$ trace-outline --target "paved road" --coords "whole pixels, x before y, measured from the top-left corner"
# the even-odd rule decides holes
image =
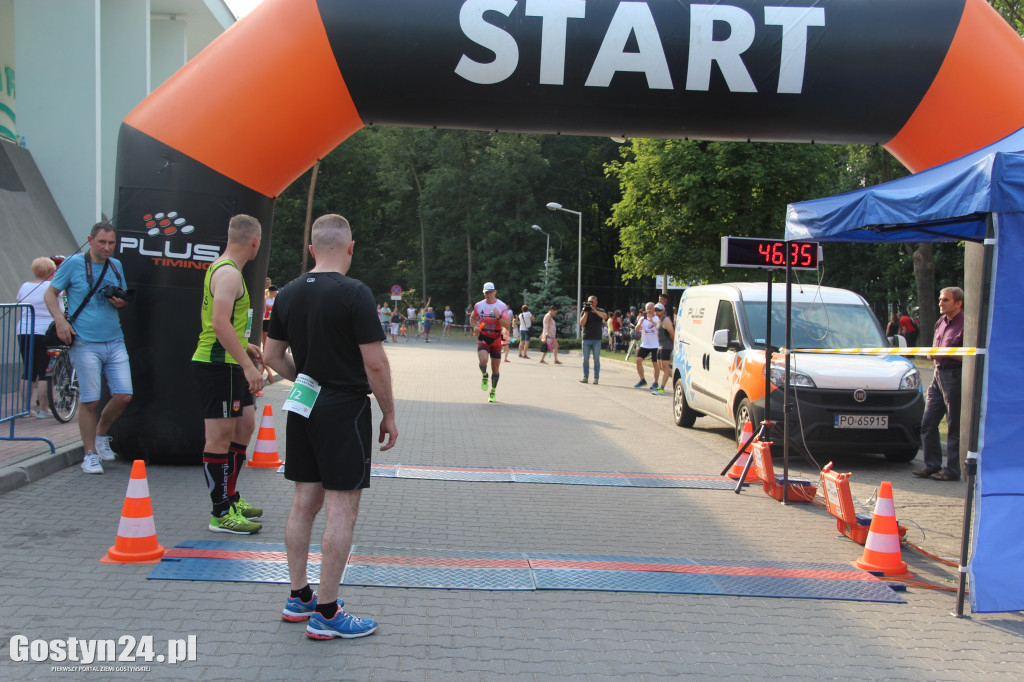
[[[1024,618],[1019,614],[983,614],[955,620],[950,593],[919,589],[907,591],[905,604],[617,592],[508,592],[346,587],[341,591],[351,612],[379,620],[380,632],[362,640],[318,642],[304,638],[301,627],[278,619],[286,592],[282,585],[145,580],[150,566],[101,564],[97,561],[114,541],[130,464],[117,461],[104,476],[86,476],[75,465],[0,496],[0,679],[56,678],[83,674],[53,672],[50,663],[11,661],[10,639],[103,638],[151,635],[159,642],[196,635],[198,660],[173,666],[152,662],[149,672],[91,673],[93,678],[180,679],[470,680],[718,677],[733,679],[1020,679],[1024,668]],[[783,506],[756,490],[727,491],[465,482],[375,478],[364,499],[355,542],[380,546],[458,550],[534,551],[743,560],[788,560],[843,564],[860,557],[861,548],[837,536],[833,518],[815,505]],[[734,450],[727,430],[701,424],[689,431],[671,423],[671,399],[632,389],[636,372],[622,363],[604,362],[600,386],[581,385],[577,356],[556,367],[513,358],[504,367],[496,404],[487,404],[471,345],[460,338],[442,343],[389,345],[401,430],[399,445],[376,460],[408,464],[696,474],[717,474]],[[893,480],[898,516],[912,521],[911,539],[943,557],[957,554],[963,485],[914,480],[908,471],[920,464],[890,465],[877,458],[841,460],[838,469],[854,471],[854,497],[865,500],[881,480]],[[246,540],[207,532],[208,498],[200,468],[150,466],[149,484],[160,543],[169,548],[187,540]],[[265,528],[252,542],[282,542],[291,488],[274,470],[245,470],[239,485],[248,499],[265,507]],[[956,572],[916,553],[903,552],[913,571],[934,581],[952,581]],[[285,459],[282,402],[288,386],[278,382],[266,394],[275,411],[279,447]]]

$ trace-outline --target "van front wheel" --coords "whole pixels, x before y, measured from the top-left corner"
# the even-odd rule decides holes
[[[738,405],[735,412],[735,438],[738,446],[744,443],[743,433],[744,424],[750,419],[753,428],[753,421],[750,401],[746,398],[743,398]],[[757,427],[754,427],[754,431],[757,432]]]
[[[679,379],[674,380],[673,395],[673,413],[675,422],[679,427],[690,428],[693,426],[698,415],[688,404],[685,399],[683,381]]]

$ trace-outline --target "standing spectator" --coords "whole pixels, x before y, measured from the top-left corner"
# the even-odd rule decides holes
[[[397,343],[399,333],[402,319],[402,315],[397,308],[391,313],[390,320],[390,333],[391,331],[392,342]]]
[[[959,450],[962,362],[961,357],[936,357],[933,379],[927,391],[925,411],[922,418],[921,429],[924,468],[912,472],[915,476],[942,481],[956,481],[960,479],[960,454]],[[934,327],[933,347],[961,347],[963,343],[963,316],[964,293],[959,287],[948,287],[940,290],[939,303],[940,316]],[[946,465],[942,468],[942,452],[938,427],[944,415],[947,422]]]
[[[617,350],[621,343],[623,322],[621,310],[616,310],[613,314],[610,320],[610,338],[609,349],[613,351]]]
[[[898,312],[893,312],[887,324],[885,331],[886,337],[892,337],[901,333],[900,317]]]
[[[432,307],[428,306],[424,314],[423,325],[423,333],[425,338],[425,342],[429,343],[429,336],[435,319],[435,315]]]
[[[281,617],[290,622],[307,621],[306,636],[315,639],[351,638],[371,635],[378,627],[374,620],[346,614],[338,597],[339,584],[350,552],[362,489],[370,487],[372,426],[369,393],[373,392],[382,415],[377,438],[383,452],[394,446],[398,436],[388,359],[382,344],[384,334],[374,316],[373,294],[362,282],[346,277],[352,261],[354,245],[348,220],[338,215],[324,215],[313,223],[309,250],[315,261],[314,269],[285,287],[271,323],[267,352],[268,361],[283,377],[309,388],[311,395],[287,415],[287,458],[284,475],[296,485],[285,532],[291,590]],[[308,582],[307,567],[312,528],[318,513],[326,504],[327,518],[321,545],[320,594],[314,593]]]
[[[636,366],[639,377],[639,381],[635,384],[634,388],[641,388],[647,385],[643,365],[643,361],[646,357],[651,356],[654,375],[654,383],[651,387],[652,391],[657,389],[660,371],[658,361],[659,341],[658,343],[657,318],[654,303],[648,302],[645,306],[646,315],[637,322],[634,329],[641,334],[641,346],[636,355]]]
[[[496,387],[500,377],[500,368],[503,332],[510,328],[511,312],[508,306],[497,297],[493,282],[486,282],[483,288],[485,298],[474,305],[472,316],[473,326],[479,324],[478,343],[477,350],[480,369],[482,373],[482,390],[488,390],[487,360],[489,354],[492,370],[490,385],[489,402],[496,402]]]
[[[209,266],[204,280],[201,313],[201,328],[196,349],[192,357],[194,374],[198,384],[204,422],[205,439],[203,466],[213,511],[207,528],[212,532],[255,534],[262,528],[262,524],[253,520],[262,516],[262,509],[251,505],[237,492],[237,478],[246,461],[246,450],[255,426],[254,402],[253,395],[261,391],[264,382],[261,349],[249,341],[251,312],[249,295],[240,268],[255,258],[261,243],[261,225],[257,219],[240,213],[229,220],[226,250]]]
[[[593,355],[594,377],[594,384],[598,385],[600,370],[600,357],[604,322],[608,317],[607,311],[597,306],[598,300],[596,296],[591,295],[583,306],[580,318],[580,324],[582,329],[583,377],[579,382],[588,384],[589,378],[589,358]]]
[[[78,374],[80,405],[78,424],[85,454],[81,467],[85,473],[104,474],[101,461],[113,461],[116,456],[110,445],[109,429],[125,410],[133,395],[129,360],[120,323],[118,311],[127,305],[123,264],[112,255],[116,247],[117,235],[114,226],[105,221],[94,224],[88,237],[89,249],[85,254],[76,254],[68,259],[56,273],[44,295],[46,306],[55,322],[58,336],[64,344],[71,346],[71,360]],[[96,420],[102,376],[106,377],[111,397]],[[74,325],[61,312],[58,296],[62,290],[66,292],[68,308],[73,311]]]
[[[18,303],[31,305],[34,312],[34,323],[30,323],[29,314],[23,314],[19,321],[18,335],[19,347],[24,367],[24,393],[28,401],[31,416],[42,419],[53,416],[47,408],[48,404],[46,382],[46,374],[48,363],[47,349],[45,343],[45,333],[53,319],[45,303],[46,284],[53,276],[57,267],[51,258],[41,257],[33,260],[30,267],[34,276],[33,280],[23,283],[19,289],[17,297]]]
[[[657,374],[655,385],[652,389],[652,394],[665,395],[664,389],[670,375],[670,365],[675,333],[673,321],[664,305],[660,302],[654,306],[658,320],[658,328],[657,328],[659,347],[657,360],[661,371],[662,382],[660,386],[657,385]]]
[[[638,321],[638,316],[636,306],[630,306],[629,314],[627,318],[628,324],[629,329],[634,329]]]
[[[392,312],[386,300],[380,308],[380,316],[382,327],[385,333],[385,342],[387,339],[387,334],[390,324]]]
[[[548,351],[552,351],[554,364],[563,364],[557,360],[558,344],[556,333],[556,317],[558,310],[557,305],[551,305],[542,322],[542,333],[540,339],[542,343],[542,356],[540,360],[540,364],[547,364],[545,360]]]
[[[900,319],[900,327],[909,347],[916,347],[919,333],[919,327],[915,320],[910,317],[909,314],[904,314]]]
[[[418,319],[417,310],[415,307],[410,306],[407,309],[405,318],[408,325],[415,325]]]
[[[524,304],[519,315],[519,330],[520,336],[519,353],[519,357],[528,359],[528,353],[530,338],[530,334],[533,318],[528,306]]]
[[[469,336],[472,325],[471,320],[473,311],[473,307],[471,304],[466,307],[465,311],[464,322],[464,335]]]
[[[450,329],[454,322],[454,313],[449,306],[446,305],[444,312],[443,335],[445,337],[450,336]]]
[[[665,311],[665,316],[667,316],[671,322],[674,322],[675,311],[674,307],[670,305],[669,301],[669,297],[667,293],[659,293],[659,301],[662,305]]]

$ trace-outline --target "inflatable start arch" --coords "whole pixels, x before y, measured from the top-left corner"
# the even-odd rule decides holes
[[[137,397],[114,431],[121,452],[159,462],[199,463],[204,430],[189,365],[198,332],[203,271],[224,247],[228,217],[241,211],[263,222],[265,248],[245,274],[250,291],[258,300],[266,270],[274,196],[364,124],[640,137],[882,144],[914,172],[954,158],[1024,128],[1024,42],[984,0],[742,0],[691,2],[684,0],[267,0],[194,58],[126,117],[119,137],[116,212],[120,257],[138,294],[124,322]]]

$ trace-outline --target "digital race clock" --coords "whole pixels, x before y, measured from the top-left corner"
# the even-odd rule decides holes
[[[772,269],[786,268],[788,254],[792,268],[804,270],[817,270],[821,257],[820,248],[817,242],[775,240],[771,239],[722,236],[721,241],[721,266],[726,267],[738,267]]]

